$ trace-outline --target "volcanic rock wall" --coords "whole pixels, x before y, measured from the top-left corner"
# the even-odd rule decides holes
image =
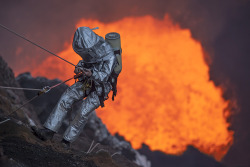
[[[43,121],[48,115],[51,110],[56,103],[60,95],[67,86],[63,85],[59,89],[55,96],[42,98],[37,101],[33,101],[34,107],[30,104],[13,113],[11,116],[6,116],[26,101],[26,99],[22,90],[18,90],[0,89],[0,161],[0,166],[91,166],[116,167],[120,166],[135,167],[139,166],[132,162],[133,161],[140,165],[147,167],[150,167],[150,162],[143,156],[133,149],[129,143],[124,141],[120,141],[115,137],[111,136],[99,118],[98,118],[93,114],[84,131],[86,132],[81,135],[77,141],[72,144],[72,150],[64,150],[60,143],[61,138],[60,134],[55,135],[52,141],[46,142],[41,141],[33,135],[30,126],[30,120],[33,120],[35,124],[41,127],[40,123],[41,119],[38,119],[37,114],[42,116]],[[1,71],[0,86],[19,87],[19,85],[16,81],[13,73],[4,60],[0,56],[0,65]],[[26,87],[27,86],[33,87],[54,84],[59,82],[59,80],[50,81],[44,78],[32,78],[29,73],[25,73],[17,78],[21,86]],[[34,92],[24,93],[29,100],[29,95],[33,96]],[[92,142],[94,143],[91,152],[89,149]],[[66,120],[65,125],[69,124]],[[129,161],[126,157],[130,158]]]

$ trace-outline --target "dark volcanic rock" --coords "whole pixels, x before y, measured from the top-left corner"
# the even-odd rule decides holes
[[[25,100],[24,96],[22,91],[17,91],[9,89],[0,89],[0,114],[6,114],[12,111],[14,108],[16,104],[20,103]],[[12,70],[8,67],[7,63],[3,60],[1,56],[0,57],[0,86],[11,87],[19,87],[19,86],[15,80],[14,74]]]
[[[187,149],[183,154],[179,156],[173,155],[166,155],[165,153],[158,151],[151,151],[147,145],[143,145],[143,147],[138,151],[141,153],[147,156],[147,157],[151,162],[152,163],[152,167],[197,167],[225,167],[220,163],[215,160],[211,157],[200,152],[195,148],[191,146],[187,147]]]
[[[34,167],[32,166],[43,167],[45,166],[50,167],[59,167],[63,166],[72,167],[96,167],[100,166],[99,160],[102,160],[102,167],[120,167],[123,165],[118,165],[113,162],[111,156],[109,155],[91,154],[87,154],[73,150],[68,150],[63,148],[61,144],[56,141],[54,142],[42,142],[38,139],[31,133],[29,129],[24,126],[13,121],[9,121],[2,124],[0,124],[0,146],[5,156],[11,158],[11,159],[7,161],[1,160],[0,164],[8,166],[15,166]],[[17,162],[16,165],[10,164],[13,160]]]
[[[72,144],[71,148],[66,150],[62,147],[61,142],[62,137],[60,134],[56,134],[51,141],[43,142],[34,136],[30,127],[31,125],[32,118],[36,118],[36,114],[38,113],[42,122],[47,118],[61,95],[67,87],[67,85],[61,85],[60,87],[40,96],[30,104],[28,104],[16,112],[6,118],[7,114],[14,110],[36,94],[37,92],[31,92],[19,90],[17,91],[5,89],[0,89],[0,166],[17,167],[50,166],[67,166],[71,167],[75,166],[100,167],[137,167],[139,166],[126,158],[124,155],[118,154],[122,147],[116,147],[120,144],[112,141],[112,137],[100,120],[95,114],[92,115],[84,133]],[[32,78],[29,73],[25,73],[17,78],[18,83],[16,82],[12,71],[3,60],[0,56],[0,85],[4,86],[19,87],[20,83],[21,87],[38,88],[42,88],[45,86],[51,86],[60,82],[59,80],[52,80],[52,81],[42,77]],[[111,142],[107,142],[106,145],[100,144],[105,139],[109,138]],[[71,118],[70,114],[68,118],[64,124],[67,125]],[[39,125],[39,119],[34,122]],[[130,145],[129,150],[134,151]],[[96,143],[91,146],[92,141]],[[117,143],[112,145],[109,143]],[[72,111],[72,117],[74,114]]]
[[[116,161],[123,159],[120,155],[124,156],[130,160],[136,162],[142,166],[149,167],[150,165],[146,158],[141,155],[135,150],[131,146],[128,142],[124,141],[120,141],[117,137],[111,135],[108,131],[106,127],[102,122],[96,115],[94,111],[89,117],[88,122],[84,128],[83,132],[80,137],[73,145],[76,150],[79,146],[85,150],[88,149],[82,145],[90,145],[91,141],[95,141],[105,146],[109,146],[111,150],[109,150],[112,154],[116,153],[115,158],[118,156],[120,158]],[[31,102],[38,113],[41,123],[45,121],[54,107],[58,101],[63,92],[67,89],[68,85],[63,84],[49,92],[41,96],[39,100]],[[61,81],[56,79],[54,80],[49,80],[43,77],[39,77],[33,78],[29,73],[25,73],[19,75],[16,79],[21,86],[22,87],[38,88],[42,88],[46,86],[52,86],[61,82]],[[74,118],[75,112],[79,106],[78,103],[75,103],[72,108],[72,111],[68,115],[63,124],[63,125],[59,131],[62,134],[65,130],[71,120]],[[31,92],[25,92],[26,98],[31,98],[35,95]],[[99,149],[103,148],[101,146]]]
[[[39,118],[42,123],[44,122],[50,113],[62,94],[67,88],[68,86],[64,84],[61,85],[42,95],[38,98],[31,102],[31,103],[34,107]],[[22,88],[23,87],[39,89],[45,88],[43,87],[48,86],[52,86],[57,84],[61,82],[59,79],[49,80],[43,77],[39,77],[33,78],[29,72],[26,73],[20,74],[16,79]],[[33,97],[37,94],[37,91],[24,91],[25,95],[27,99],[31,99]]]
[[[14,87],[18,86],[15,80],[14,74],[12,70],[8,67],[7,63],[3,60],[1,56],[0,57],[0,85],[3,86],[14,86]]]
[[[0,88],[0,116],[2,116],[12,112],[15,110],[27,100],[22,90],[4,89]],[[0,57],[0,86],[11,87],[19,87],[19,84],[16,82],[13,71],[8,67],[7,63],[3,60],[1,56]],[[35,123],[39,125],[40,123],[35,112],[33,112],[33,109],[31,105],[28,104],[26,105],[16,112],[15,112],[10,116],[16,117],[26,122],[32,119]]]

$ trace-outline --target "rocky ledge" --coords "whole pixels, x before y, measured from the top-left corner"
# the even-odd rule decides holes
[[[40,127],[54,107],[61,95],[68,86],[64,84],[47,93],[31,102],[9,116],[8,114],[19,107],[38,92],[4,89],[0,89],[0,166],[30,167],[37,166],[66,166],[71,167],[75,166],[104,167],[137,167],[139,166],[150,167],[150,163],[145,157],[131,147],[130,143],[110,134],[107,129],[100,119],[96,116],[95,112],[91,115],[88,122],[79,138],[72,144],[70,149],[65,149],[60,143],[62,133],[74,115],[73,111],[64,122],[58,134],[55,135],[51,141],[44,142],[35,137],[32,132],[31,126],[36,126]],[[0,57],[0,86],[41,88],[59,83],[59,80],[51,80],[41,77],[34,78],[28,73],[21,74],[16,79],[13,73],[4,60]],[[72,108],[78,107],[76,103]]]

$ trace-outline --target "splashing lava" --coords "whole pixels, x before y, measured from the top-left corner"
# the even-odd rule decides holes
[[[96,111],[112,134],[117,132],[130,142],[134,148],[139,148],[143,142],[153,150],[159,150],[169,154],[179,154],[183,153],[188,145],[192,145],[201,151],[219,160],[226,154],[233,141],[233,132],[228,130],[229,124],[226,122],[227,116],[230,112],[227,108],[229,101],[225,101],[222,97],[222,92],[221,88],[215,86],[213,82],[209,80],[209,67],[205,62],[202,48],[200,42],[192,39],[190,31],[172,23],[168,16],[161,20],[156,19],[150,16],[142,17],[131,17],[110,23],[102,23],[96,20],[90,20],[82,19],[76,26],[87,26],[92,27],[99,26],[100,30],[95,30],[96,33],[103,36],[107,33],[113,31],[121,33],[123,53],[123,69],[118,81],[118,95],[113,103],[110,99],[104,103],[106,107]],[[41,75],[51,78],[59,78],[63,80],[73,75],[73,67],[67,65],[54,57],[50,57],[40,65],[33,73],[34,76]],[[60,55],[76,64],[80,58],[73,51],[70,44]]]

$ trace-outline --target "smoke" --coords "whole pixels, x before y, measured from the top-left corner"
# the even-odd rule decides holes
[[[215,39],[216,37],[222,30],[223,25],[225,25],[226,18],[231,8],[235,8],[235,1],[225,3],[219,2],[202,2],[195,0],[183,1],[185,0],[169,1],[162,0],[154,1],[143,1],[135,0],[123,1],[116,3],[110,0],[92,1],[73,1],[73,2],[65,0],[59,2],[57,1],[36,1],[36,2],[29,0],[22,2],[15,0],[11,1],[3,0],[0,3],[1,7],[0,16],[1,23],[14,30],[54,52],[58,52],[62,50],[64,45],[64,41],[68,41],[75,29],[76,22],[83,18],[87,19],[89,18],[96,19],[103,22],[108,22],[120,19],[127,16],[142,16],[148,14],[158,18],[163,18],[167,12],[173,19],[175,21],[183,27],[191,29],[194,37],[200,40],[203,39],[203,43],[207,44]],[[47,57],[49,53],[47,53],[1,29],[0,34],[2,38],[0,42],[1,46],[1,52],[3,55],[8,55],[7,60],[12,68],[16,71],[21,72],[20,70],[25,69],[27,65],[26,63],[30,61],[39,63]],[[32,68],[36,68],[34,63]],[[21,61],[12,61],[12,59]]]
[[[208,1],[190,0],[186,1],[182,0],[170,1],[161,0],[153,1],[146,1],[134,0],[115,2],[110,0],[92,1],[82,1],[78,0],[73,2],[65,0],[59,1],[35,1],[28,0],[23,2],[16,0],[11,1],[3,0],[0,3],[1,8],[0,15],[0,21],[1,23],[43,46],[53,52],[58,52],[62,50],[65,44],[64,41],[68,41],[75,29],[76,22],[83,18],[87,19],[89,18],[96,19],[102,22],[111,22],[129,16],[136,16],[151,15],[157,18],[163,18],[167,12],[172,18],[172,19],[184,28],[191,29],[193,37],[201,40],[206,50],[210,49],[218,36],[226,27],[227,21],[231,19],[230,13],[234,12],[237,13],[237,8],[245,3],[244,1],[238,2],[232,0],[225,3],[221,1]],[[2,56],[8,55],[7,60],[12,68],[17,72],[23,72],[23,69],[27,70],[27,62],[37,62],[31,64],[30,70],[36,67],[36,64],[44,60],[49,55],[47,53],[2,29],[0,31],[1,38],[0,47]]]
[[[148,0],[143,1],[137,0],[118,1],[104,0],[82,1],[78,0],[72,1],[63,0],[59,1],[36,1],[28,0],[24,1],[14,0],[10,1],[6,0],[0,0],[0,23],[8,27],[13,29],[31,40],[36,42],[51,51],[57,53],[63,49],[65,45],[64,41],[69,41],[75,29],[76,23],[82,18],[98,19],[102,22],[111,22],[129,16],[137,16],[150,15],[157,18],[162,18],[167,14],[177,23],[183,28],[188,28],[192,33],[193,38],[199,40],[210,57],[211,61],[207,60],[210,64],[210,78],[218,85],[225,85],[227,82],[234,89],[239,107],[241,111],[235,115],[232,120],[232,127],[235,132],[235,142],[224,159],[227,164],[250,164],[249,159],[249,144],[250,134],[246,129],[250,123],[249,101],[250,97],[250,81],[249,77],[250,67],[249,47],[250,39],[250,24],[249,20],[250,12],[250,2],[247,0],[208,1],[192,0],[177,0],[173,1],[159,0],[152,1]],[[0,53],[16,73],[32,70],[48,56],[49,54],[0,28]],[[224,96],[229,99],[232,94],[232,90],[229,86]]]

